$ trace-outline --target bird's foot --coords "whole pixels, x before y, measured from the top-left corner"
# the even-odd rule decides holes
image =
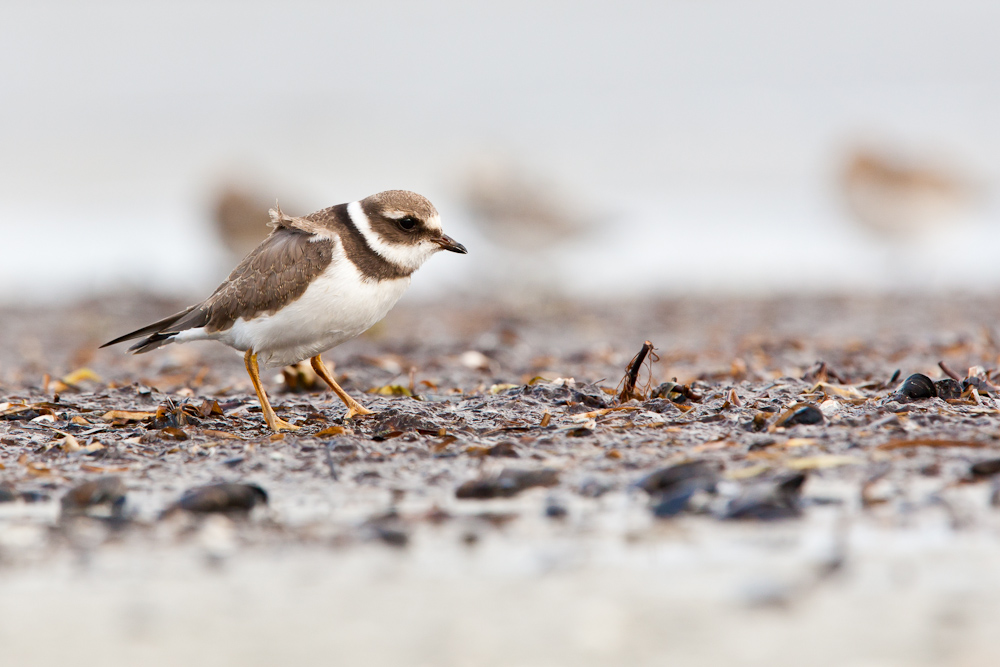
[[[300,426],[294,425],[274,415],[272,419],[267,420],[268,427],[273,431],[278,432],[285,430],[297,430],[301,428]]]
[[[357,416],[365,416],[375,414],[373,411],[366,408],[360,404],[355,402],[354,404],[348,406],[348,411],[343,419],[352,419]]]

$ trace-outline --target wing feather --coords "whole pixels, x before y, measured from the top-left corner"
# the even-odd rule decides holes
[[[321,237],[287,221],[304,220],[287,216],[279,212],[274,229],[268,237],[242,261],[208,299],[187,309],[106,343],[104,347],[128,340],[149,336],[129,349],[139,352],[144,352],[169,342],[172,337],[181,331],[204,327],[209,334],[226,330],[239,318],[250,319],[264,313],[272,313],[301,296],[312,281],[332,263],[335,238],[327,228]]]

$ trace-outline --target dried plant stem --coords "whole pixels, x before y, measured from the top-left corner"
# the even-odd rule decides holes
[[[619,395],[619,402],[625,402],[636,397],[635,390],[640,370],[648,355],[654,361],[656,358],[655,354],[651,354],[655,348],[649,340],[646,340],[638,353],[631,360],[626,370],[626,374],[623,380],[624,385]]]
[[[939,361],[938,365],[940,368],[946,375],[955,380],[960,382],[964,379],[945,364],[944,361]]]

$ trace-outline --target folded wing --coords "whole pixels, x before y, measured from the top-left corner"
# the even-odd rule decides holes
[[[325,234],[321,236],[293,223],[302,220],[271,211],[275,228],[265,241],[246,257],[208,299],[183,311],[119,337],[101,346],[105,347],[136,338],[144,338],[128,349],[137,353],[147,352],[169,342],[182,331],[201,328],[208,334],[228,330],[239,317],[248,320],[265,313],[271,314],[301,296],[312,281],[328,267],[333,260],[334,238]]]

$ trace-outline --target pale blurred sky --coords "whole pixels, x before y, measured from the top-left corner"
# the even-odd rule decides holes
[[[207,227],[209,200],[220,181],[241,176],[270,190],[261,194],[318,208],[389,188],[417,189],[439,204],[449,231],[480,253],[476,262],[434,260],[414,281],[427,293],[497,280],[497,266],[528,267],[479,236],[463,213],[460,185],[466,167],[484,155],[500,155],[549,179],[603,215],[605,227],[589,239],[541,255],[553,276],[585,292],[602,288],[591,267],[638,270],[640,288],[844,289],[888,285],[914,261],[943,265],[905,278],[932,287],[963,286],[946,264],[970,260],[986,265],[976,284],[1000,287],[1000,263],[993,261],[1000,221],[991,193],[1000,180],[1000,2],[693,1],[647,3],[507,2],[260,3],[7,2],[0,5],[0,228],[0,276],[8,299],[24,295],[81,294],[128,285],[186,294],[209,288],[229,269]],[[974,179],[985,194],[965,226],[899,253],[853,229],[837,199],[833,179],[844,152],[856,140],[871,140],[943,157]],[[837,271],[811,271],[817,250],[835,255]]]

